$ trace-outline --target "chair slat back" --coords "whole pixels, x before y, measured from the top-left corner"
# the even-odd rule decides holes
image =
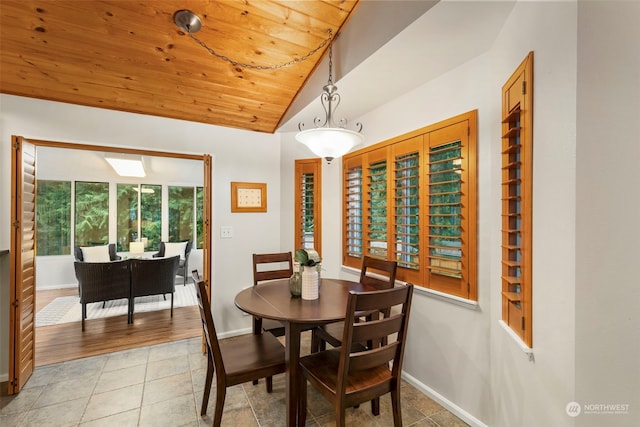
[[[293,273],[293,265],[291,252],[284,252],[282,253],[258,254],[253,254],[253,269],[254,285],[256,285],[263,281],[268,280],[282,279],[291,277]],[[261,269],[268,264],[277,264],[275,263],[286,264],[286,268],[279,268],[267,270]],[[283,267],[281,265],[277,267]]]
[[[363,257],[360,279],[361,283],[373,286],[379,289],[388,289],[394,287],[397,268],[397,262],[368,256]],[[384,278],[375,277],[367,274],[372,272],[382,276],[384,276]]]
[[[369,292],[350,292],[348,301],[342,345],[340,365],[338,375],[338,388],[345,390],[348,374],[360,370],[369,369],[384,365],[388,367],[389,362],[393,362],[392,376],[397,377],[401,371],[410,309],[414,285],[408,284],[388,289]],[[366,310],[376,310],[383,318],[364,321],[358,313]],[[363,351],[358,351],[359,343],[370,342],[369,347]],[[396,306],[401,306],[400,310],[391,310]],[[393,311],[393,315],[388,314]]]
[[[207,295],[205,284],[201,277],[198,275],[197,271],[193,271],[193,278],[196,285],[196,291],[199,309],[208,351],[212,354],[217,375],[225,375],[225,370],[224,365],[212,315],[211,308]]]

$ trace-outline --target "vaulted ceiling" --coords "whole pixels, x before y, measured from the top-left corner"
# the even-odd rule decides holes
[[[274,132],[294,99],[329,46],[324,42],[330,29],[335,36],[347,24],[359,1],[330,0],[314,1],[248,0],[200,1],[192,0],[143,0],[63,1],[2,0],[0,27],[0,91],[4,93],[187,120],[264,132]],[[189,9],[201,18],[203,28],[194,35],[219,55],[241,63],[268,67],[289,62],[319,49],[306,60],[278,69],[254,69],[239,66],[214,56],[174,24],[174,12]]]
[[[467,2],[428,0],[178,0],[0,0],[0,92],[10,94],[179,119],[262,132],[295,131],[299,121],[309,122],[322,112],[318,98],[327,79],[328,45],[322,45],[330,28],[334,36],[333,75],[342,96],[339,117],[357,117],[424,83],[428,82],[487,51],[516,2],[512,0]],[[197,14],[202,21],[202,29],[194,35],[217,54],[242,63],[268,67],[300,58],[319,47],[318,51],[305,60],[277,70],[258,70],[240,67],[213,55],[174,23],[174,12],[187,9]]]

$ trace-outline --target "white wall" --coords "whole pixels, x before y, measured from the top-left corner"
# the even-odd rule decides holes
[[[27,138],[111,146],[118,146],[197,154],[207,153],[213,155],[213,178],[212,191],[213,209],[212,228],[213,310],[217,328],[222,334],[250,328],[250,319],[234,307],[233,300],[239,290],[252,284],[251,254],[255,252],[280,251],[280,143],[277,135],[258,133],[169,119],[77,106],[0,94],[0,201],[0,248],[8,249],[10,237],[10,183],[11,135],[21,135]],[[230,181],[266,182],[268,190],[268,213],[230,214]],[[8,270],[3,269],[0,281],[2,301],[0,305],[0,380],[6,379],[8,364]],[[233,239],[220,239],[220,225],[233,226]]]
[[[163,213],[167,216],[168,186],[203,186],[203,162],[196,160],[144,156],[146,177],[142,178],[119,177],[104,159],[104,152],[42,147],[37,147],[37,180],[87,181],[111,183],[109,207],[110,211],[109,226],[109,243],[117,242],[117,195],[115,189],[116,184],[145,184],[162,185]],[[73,265],[74,258],[72,246],[70,255],[38,256],[36,260],[36,289],[41,289],[77,286]],[[202,271],[202,250],[192,249],[189,260],[189,268]],[[165,242],[168,238],[168,224],[165,220],[162,225],[162,238]],[[120,255],[128,256],[126,251]],[[156,251],[149,250],[148,255]]]
[[[571,426],[574,421],[565,414],[565,404],[574,399],[574,324],[575,262],[574,256],[575,184],[576,49],[577,9],[574,2],[557,3],[518,2],[489,50],[475,59],[361,117],[349,119],[363,122],[367,146],[474,109],[478,109],[479,173],[479,262],[478,306],[476,310],[416,290],[413,302],[407,351],[404,368],[412,381],[473,425],[510,426]],[[500,214],[501,86],[532,49],[534,53],[534,272],[534,361],[529,361],[528,357],[498,323],[501,317]],[[340,270],[341,197],[340,192],[341,163],[337,160],[323,169],[323,268],[346,277],[354,277],[350,272]],[[292,134],[283,135],[283,166],[293,158],[309,156],[303,149],[296,147]],[[283,204],[283,215],[291,215],[293,206]],[[283,194],[293,191],[283,178]],[[414,45],[415,55],[429,55]]]
[[[579,2],[578,12],[577,204],[576,227],[577,231],[576,252],[577,265],[576,278],[576,390],[575,401],[583,405],[583,412],[579,417],[581,427],[617,426],[639,426],[640,422],[640,290],[638,277],[640,230],[640,143],[638,137],[640,130],[640,2],[616,2],[614,6],[603,2]],[[619,410],[626,414],[606,414],[598,405],[620,405]],[[585,414],[589,408],[594,414]]]

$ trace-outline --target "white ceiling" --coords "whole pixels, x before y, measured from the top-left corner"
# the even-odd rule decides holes
[[[395,0],[380,1],[364,0],[357,12],[334,44],[334,81],[341,96],[341,102],[335,118],[354,119],[486,52],[490,48],[515,4],[512,0],[496,1],[473,0],[467,1],[448,0],[437,2],[424,0],[412,1]],[[294,102],[278,131],[283,132],[297,131],[299,121],[311,126],[314,117],[324,116],[319,97],[328,78],[328,60],[326,56]],[[382,28],[386,29],[382,36],[377,35]],[[398,22],[396,26],[388,25],[389,21]],[[395,15],[401,16],[395,21]]]

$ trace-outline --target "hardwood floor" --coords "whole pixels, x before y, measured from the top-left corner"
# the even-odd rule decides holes
[[[174,308],[174,315],[170,318],[170,310],[164,310],[135,313],[134,324],[127,324],[126,315],[114,317],[85,320],[85,331],[81,331],[81,322],[73,322],[56,325],[37,327],[35,335],[35,366],[42,366],[86,357],[200,336],[202,332],[202,326],[197,306]],[[37,307],[45,307],[45,300],[68,294],[65,288],[52,297],[53,292],[39,291],[36,297]],[[71,295],[77,295],[77,289],[73,289]]]

